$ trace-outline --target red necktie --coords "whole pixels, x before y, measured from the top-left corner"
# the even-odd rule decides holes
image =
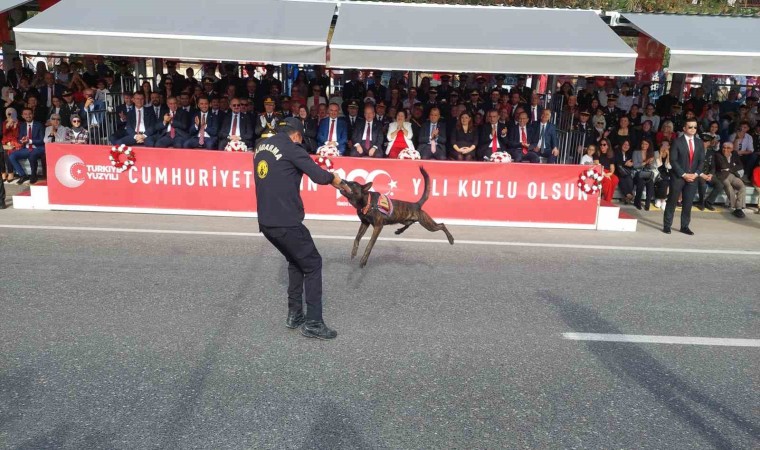
[[[330,119],[331,123],[330,124],[330,128],[328,138],[328,142],[332,142],[333,141],[335,126],[335,119]]]
[[[206,113],[202,113],[201,118],[201,126],[199,134],[200,135],[199,142],[200,145],[203,146],[205,142],[205,131],[206,123],[205,119]]]
[[[693,143],[693,139],[689,139],[689,165],[690,167],[689,168],[691,169],[693,162],[694,152]]]
[[[493,132],[492,143],[492,153],[496,153],[498,149],[497,138],[497,126],[493,124],[493,129],[492,134]]]
[[[170,132],[170,136],[173,140],[174,139],[176,135],[175,131],[175,127],[173,127],[173,124],[174,112],[171,112],[170,128],[171,128]]]
[[[140,130],[141,120],[141,111],[139,110],[137,110],[137,116],[135,129],[137,134],[139,134]]]
[[[27,133],[28,143],[27,147],[30,151],[33,147],[32,140],[32,125],[30,122],[28,125],[28,129]]]
[[[523,144],[527,144],[527,136],[526,129],[523,127],[521,127],[521,143]],[[523,154],[527,154],[527,149],[525,148],[523,148]]]
[[[371,141],[372,127],[372,121],[368,122],[368,126],[365,139],[365,146],[368,151],[370,148]]]
[[[230,134],[232,136],[233,136],[238,134],[237,129],[237,114],[233,114],[232,121],[233,121],[232,126],[232,130]]]

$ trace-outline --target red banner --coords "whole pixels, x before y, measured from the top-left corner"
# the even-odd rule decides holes
[[[251,215],[256,211],[253,154],[196,150],[172,150],[135,147],[136,167],[120,174],[109,162],[109,147],[100,146],[50,144],[46,148],[49,169],[48,184],[49,203],[55,209],[234,215]],[[598,195],[582,193],[577,185],[579,177],[589,166],[485,163],[384,160],[364,158],[336,158],[332,161],[342,178],[363,183],[371,180],[375,190],[388,195],[393,199],[415,201],[422,195],[424,184],[418,167],[423,163],[431,179],[431,193],[424,209],[438,220],[466,224],[593,228],[597,220]],[[356,212],[332,186],[318,186],[305,178],[300,188],[308,218],[355,218]]]
[[[637,58],[635,66],[635,78],[637,82],[647,82],[651,81],[654,74],[662,70],[665,52],[665,46],[646,35],[639,32],[637,47]]]

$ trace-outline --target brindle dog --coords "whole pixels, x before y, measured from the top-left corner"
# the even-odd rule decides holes
[[[360,263],[360,268],[365,266],[375,243],[384,225],[393,224],[403,224],[402,228],[396,230],[395,234],[400,235],[414,223],[418,222],[426,229],[433,232],[443,230],[447,237],[450,244],[454,245],[454,238],[444,224],[437,224],[422,208],[429,196],[430,188],[429,175],[421,165],[420,170],[424,180],[424,191],[419,201],[415,203],[389,199],[370,191],[372,182],[363,185],[359,183],[351,181],[346,182],[350,188],[351,192],[347,193],[341,190],[341,194],[346,197],[351,205],[357,209],[357,214],[362,223],[354,242],[351,254],[352,259],[357,255],[360,241],[370,225],[373,225],[373,232]]]

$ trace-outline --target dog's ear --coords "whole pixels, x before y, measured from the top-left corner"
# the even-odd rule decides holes
[[[372,187],[373,183],[371,182],[368,183],[363,185],[362,186],[362,192],[365,193],[369,192]]]

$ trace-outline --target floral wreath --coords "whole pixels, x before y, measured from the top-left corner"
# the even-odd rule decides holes
[[[334,171],[334,166],[330,158],[322,156],[319,156],[315,158],[315,162],[322,168],[327,171],[332,172]]]
[[[333,146],[323,145],[317,149],[316,154],[321,157],[328,158],[338,157],[341,156],[337,148]]]
[[[232,152],[246,152],[248,149],[247,145],[242,141],[229,141],[225,148],[225,151]]]
[[[134,151],[129,147],[123,144],[118,147],[114,146],[111,148],[109,158],[112,164],[116,169],[119,174],[134,167],[136,159]],[[126,157],[122,162],[121,158],[122,153]]]
[[[511,163],[512,159],[511,155],[507,152],[496,152],[492,153],[489,159],[489,161],[493,162],[502,163]]]
[[[581,173],[578,182],[578,187],[584,192],[588,194],[601,192],[601,187],[604,176],[600,173],[593,169],[589,169]]]
[[[404,159],[417,160],[421,159],[421,155],[420,154],[417,150],[409,148],[405,148],[399,153],[398,158],[399,159]]]

